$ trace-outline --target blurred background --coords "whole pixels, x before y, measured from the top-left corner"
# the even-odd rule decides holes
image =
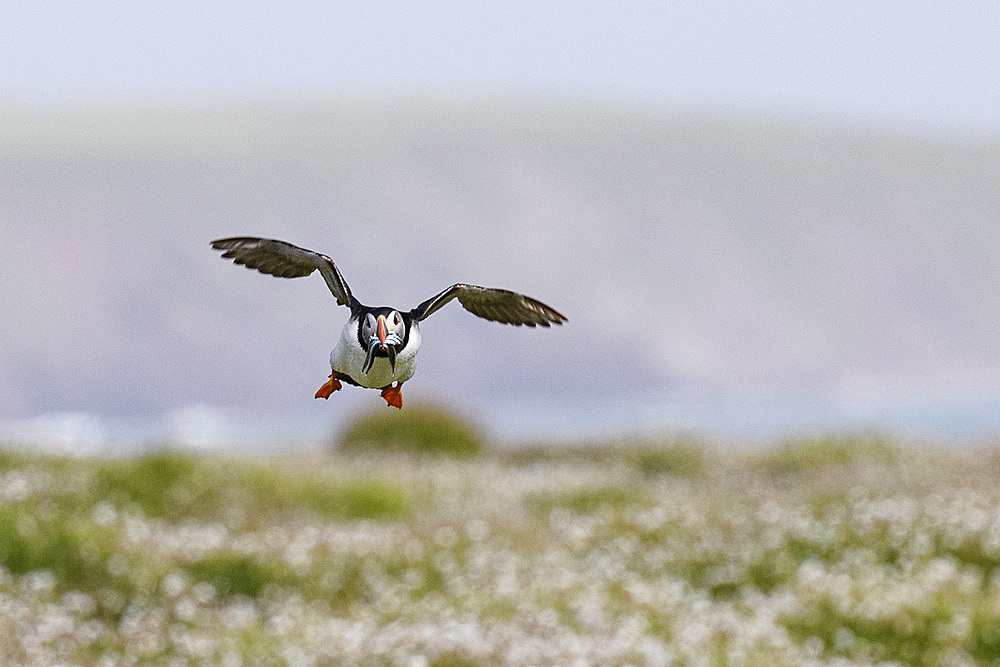
[[[312,398],[329,373],[328,355],[347,317],[318,277],[283,282],[220,261],[208,242],[233,234],[281,238],[331,256],[363,303],[410,308],[456,280],[519,290],[567,314],[569,324],[549,330],[513,329],[478,320],[453,304],[425,323],[418,373],[406,387],[406,401],[445,401],[483,420],[500,441],[570,439],[661,431],[691,431],[747,439],[802,430],[875,428],[901,434],[977,438],[1000,431],[1000,44],[1000,7],[975,3],[841,3],[820,7],[789,2],[607,3],[180,2],[144,9],[132,3],[39,2],[3,6],[0,39],[0,439],[82,451],[170,440],[196,447],[313,446],[360,410],[382,403],[377,394],[348,388],[324,402]]]

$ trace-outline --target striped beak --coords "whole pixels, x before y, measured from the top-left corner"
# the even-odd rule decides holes
[[[388,330],[385,316],[379,315],[377,321],[377,335],[379,343],[382,349],[385,350],[386,346],[385,342]]]
[[[369,340],[369,346],[362,371],[367,374],[373,365],[376,358],[376,350],[379,349],[386,352],[393,372],[395,369],[396,351],[396,346],[401,345],[403,341],[398,334],[389,331],[385,316],[381,315],[377,318],[376,330],[371,336]]]

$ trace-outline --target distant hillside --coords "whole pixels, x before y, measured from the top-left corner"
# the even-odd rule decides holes
[[[207,247],[212,238],[236,234],[276,236],[331,254],[361,300],[409,307],[456,280],[520,289],[564,311],[571,321],[559,331],[515,330],[477,321],[455,305],[424,323],[425,347],[412,389],[487,407],[534,398],[549,410],[678,386],[770,392],[819,387],[863,397],[870,391],[978,393],[1000,388],[1000,143],[960,143],[765,120],[681,116],[640,109],[504,102],[398,101],[246,106],[226,109],[153,109],[75,115],[6,113],[0,119],[0,312],[0,418],[60,410],[132,415],[156,414],[194,403],[273,413],[300,409],[326,377],[328,352],[345,318],[318,278],[282,282],[224,264]],[[367,394],[345,398],[344,406],[378,399]],[[308,408],[338,412],[332,403]]]

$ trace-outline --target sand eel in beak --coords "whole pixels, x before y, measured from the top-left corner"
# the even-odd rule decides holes
[[[415,373],[416,355],[421,343],[419,323],[455,298],[469,312],[485,319],[507,324],[547,327],[565,322],[566,318],[550,307],[532,298],[507,290],[457,283],[408,311],[401,311],[388,307],[371,307],[361,304],[353,295],[334,263],[329,257],[282,241],[250,237],[236,237],[212,241],[212,248],[223,251],[222,257],[269,275],[287,278],[304,277],[318,270],[339,304],[351,309],[351,316],[330,356],[331,375],[315,394],[316,398],[327,398],[342,387],[341,381],[361,387],[379,389],[388,406],[402,408],[401,385]]]
[[[362,370],[365,374],[369,372],[376,358],[376,350],[384,351],[389,360],[391,370],[395,372],[396,354],[396,349],[403,344],[403,340],[395,331],[389,332],[385,315],[379,315],[376,320],[377,325],[376,332],[369,335],[368,350]],[[370,312],[367,317],[371,316]]]

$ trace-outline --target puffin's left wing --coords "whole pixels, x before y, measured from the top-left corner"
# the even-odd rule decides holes
[[[325,255],[278,240],[249,237],[232,237],[211,242],[213,249],[224,250],[223,258],[233,259],[234,262],[273,276],[291,278],[306,276],[318,269],[340,305],[346,305],[353,310],[359,305],[353,297],[347,284],[331,259]]]
[[[525,325],[532,327],[539,325],[547,327],[551,324],[561,324],[568,319],[550,307],[534,299],[505,289],[489,288],[465,284],[455,284],[419,305],[410,312],[416,320],[423,320],[456,297],[464,308],[470,312],[485,319],[518,326]]]

